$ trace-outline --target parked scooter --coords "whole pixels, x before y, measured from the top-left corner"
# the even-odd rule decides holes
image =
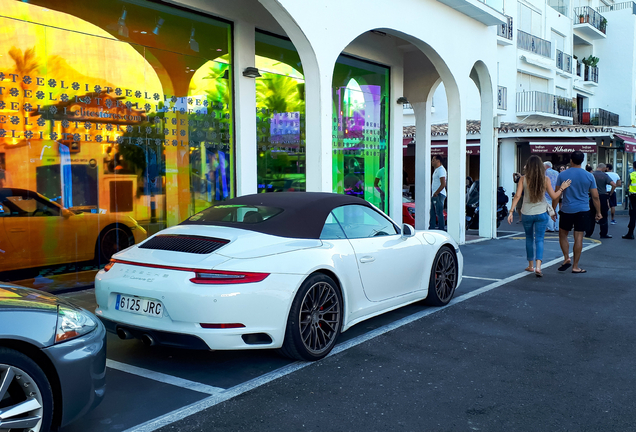
[[[472,185],[466,195],[466,229],[479,229],[479,180],[476,180]],[[502,220],[506,218],[508,214],[507,204],[509,200],[508,196],[505,193],[505,189],[500,186],[497,191],[497,209],[496,216],[497,224],[496,222],[497,229],[500,225]]]

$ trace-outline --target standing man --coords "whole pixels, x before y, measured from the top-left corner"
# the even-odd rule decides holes
[[[553,190],[556,190],[556,181],[559,173],[555,170],[553,168],[552,162],[548,161],[544,161],[544,165],[546,169],[546,175],[550,180]],[[549,218],[548,223],[546,230],[548,232],[553,232],[557,231],[558,223],[558,215],[556,220],[552,220],[552,218]],[[546,190],[545,194],[546,202],[550,202],[551,198]],[[558,211],[557,208],[554,208],[555,211]]]
[[[615,210],[617,203],[616,192],[612,193],[610,185],[607,186],[607,191],[609,195],[609,205],[611,212],[611,223],[612,225],[616,224],[615,215]],[[616,188],[621,187],[622,183],[619,175],[615,172],[613,172],[613,165],[609,163],[606,166],[606,173],[611,179],[611,180],[615,182]]]
[[[606,169],[606,164],[600,163],[592,174],[596,182],[602,217],[598,222],[600,229],[600,238],[612,238],[612,236],[608,235],[608,222],[609,196],[614,193],[616,185],[610,178],[605,171]],[[591,208],[590,213],[588,229],[586,231],[586,237],[591,237],[594,232],[596,224],[593,222],[594,216],[594,210]],[[610,194],[607,193],[607,188],[610,188]]]
[[[602,217],[596,182],[593,175],[585,171],[581,166],[584,160],[584,154],[580,151],[574,151],[571,156],[571,168],[559,173],[556,184],[558,189],[564,181],[569,179],[573,182],[562,195],[563,201],[560,212],[559,233],[559,241],[565,261],[557,270],[564,271],[572,265],[572,273],[586,273],[586,271],[578,266],[582,250],[583,236],[588,224],[588,215],[590,208],[589,204],[588,193],[591,195],[596,212],[595,219],[599,221]],[[569,245],[568,234],[574,227],[573,263],[569,257]],[[558,204],[558,200],[552,200],[553,208]]]
[[[432,195],[430,213],[429,229],[435,229],[436,225],[438,229],[443,230],[445,229],[445,224],[443,212],[443,209],[446,196],[446,180],[447,174],[445,169],[442,164],[441,156],[435,154],[432,158],[432,165],[434,169],[431,188],[432,188]]]
[[[636,225],[636,160],[633,163],[633,170],[630,174],[628,178],[629,208],[629,214],[630,218],[628,226],[628,233],[621,238],[628,239],[634,239],[634,229]]]

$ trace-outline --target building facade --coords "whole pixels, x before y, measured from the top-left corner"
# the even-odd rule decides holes
[[[504,22],[503,5],[474,1],[398,0],[389,4],[384,1],[323,0],[319,2],[288,0],[168,0],[27,1],[0,0],[0,215],[0,272],[5,280],[37,275],[35,281],[86,271],[89,275],[115,252],[183,220],[209,206],[239,195],[283,191],[325,191],[356,195],[371,202],[400,222],[402,208],[402,96],[424,108],[431,103],[433,89],[443,82],[453,116],[449,121],[449,204],[448,232],[460,242],[464,240],[463,213],[465,164],[455,155],[465,151],[466,88],[477,85],[481,90],[483,126],[492,123],[495,112],[497,46],[495,28]],[[421,228],[427,224],[430,182],[430,139],[422,139],[417,148],[419,199],[416,225]],[[480,153],[491,167],[495,162],[493,124]],[[422,109],[417,123],[430,130],[431,118]],[[454,23],[457,39],[442,38],[449,22]]]

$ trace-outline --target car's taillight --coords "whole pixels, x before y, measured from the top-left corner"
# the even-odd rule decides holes
[[[241,328],[245,328],[245,325],[240,323],[215,324],[209,323],[200,323],[200,324],[202,328],[211,329],[228,329]]]
[[[240,272],[215,270],[203,271],[199,270],[195,272],[195,278],[190,279],[191,282],[198,284],[238,284],[260,282],[269,276],[269,273]]]
[[[102,269],[106,272],[107,272],[112,268],[116,261],[117,260],[111,259],[109,263],[105,265],[104,269]]]

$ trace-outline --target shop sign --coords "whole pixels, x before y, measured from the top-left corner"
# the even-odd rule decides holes
[[[442,156],[447,156],[448,152],[448,146],[431,146],[431,155],[433,156],[437,155]],[[466,150],[466,155],[480,155],[480,145],[467,145]]]
[[[636,153],[636,144],[630,144],[626,142],[625,143],[625,151],[627,152]]]
[[[597,148],[595,143],[591,143],[589,144],[530,144],[531,153],[554,154],[572,153],[577,150],[586,153],[597,153]]]

